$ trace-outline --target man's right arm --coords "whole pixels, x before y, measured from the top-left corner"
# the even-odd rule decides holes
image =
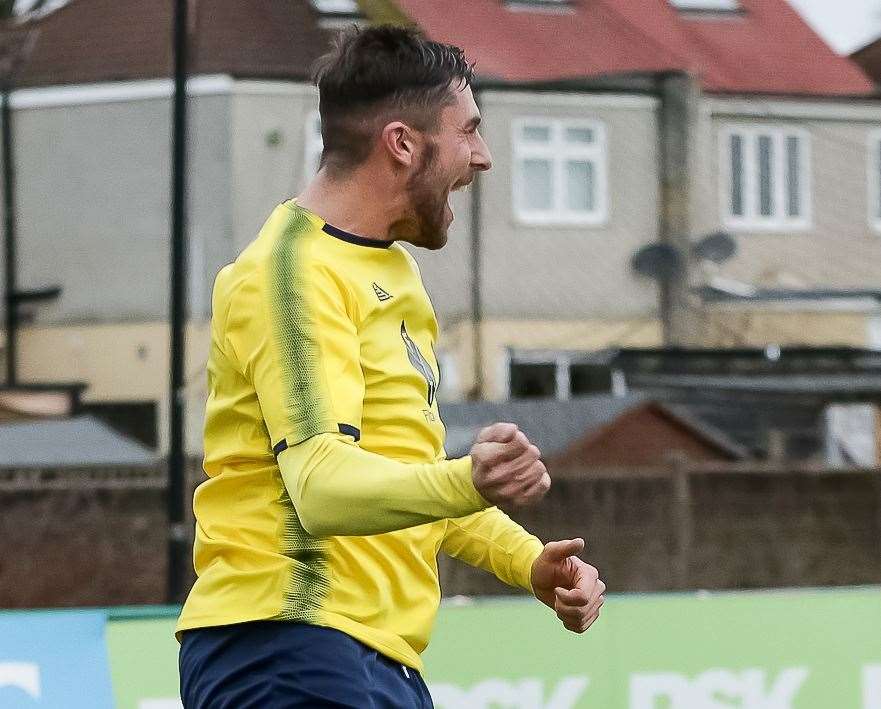
[[[279,456],[279,464],[286,487],[305,530],[314,536],[370,535],[393,531],[449,517],[457,517],[484,509],[488,504],[478,493],[472,481],[472,463],[470,457],[427,464],[405,464],[362,449],[342,434],[320,434],[286,450]]]
[[[286,487],[305,530],[315,536],[370,535],[393,531],[441,519],[462,517],[496,504],[522,506],[538,500],[548,491],[550,480],[535,448],[513,424],[499,423],[484,429],[467,457],[422,464],[399,462],[359,448],[350,438],[339,434],[320,434],[282,452],[279,457],[279,464]]]

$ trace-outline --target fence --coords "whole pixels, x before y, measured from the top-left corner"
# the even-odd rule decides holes
[[[612,592],[881,584],[881,475],[874,471],[820,471],[804,469],[670,469],[662,470],[559,475],[548,497],[537,507],[517,512],[516,518],[544,540],[581,536],[587,540],[586,557],[598,567]],[[0,471],[0,606],[9,608],[160,603],[165,599],[166,539],[164,473],[161,469],[130,471],[98,470]],[[441,580],[445,595],[495,595],[513,592],[489,575],[448,559],[441,559]]]

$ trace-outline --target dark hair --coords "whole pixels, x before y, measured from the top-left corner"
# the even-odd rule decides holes
[[[378,131],[390,120],[401,120],[421,131],[436,131],[440,109],[454,100],[450,90],[454,83],[470,84],[474,66],[468,63],[461,49],[425,39],[415,28],[383,25],[361,30],[355,27],[341,32],[330,52],[317,61],[312,79],[319,89],[320,99],[319,107],[324,147],[320,164],[336,172],[355,168],[367,159]]]

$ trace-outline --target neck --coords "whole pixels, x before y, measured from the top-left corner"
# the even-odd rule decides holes
[[[297,198],[297,203],[304,208],[320,216],[325,222],[345,231],[367,238],[390,242],[395,239],[395,225],[400,222],[403,207],[401,195],[395,195],[382,187],[388,180],[378,179],[374,176],[355,173],[343,179],[332,179],[322,169]]]

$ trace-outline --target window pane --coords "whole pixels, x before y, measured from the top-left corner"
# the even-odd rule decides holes
[[[570,368],[570,391],[572,395],[579,395],[610,392],[612,388],[611,371],[608,365],[590,364],[573,364]]]
[[[566,207],[570,210],[584,212],[592,212],[595,207],[595,189],[594,166],[592,162],[586,161],[566,161]]]
[[[523,208],[533,210],[549,210],[552,206],[552,176],[551,161],[538,159],[523,159],[522,164]]]
[[[593,129],[587,128],[567,128],[565,132],[565,142],[585,144],[590,144],[594,142],[594,133]]]
[[[732,135],[730,147],[731,155],[731,192],[730,196],[731,202],[731,214],[734,216],[744,216],[743,193],[743,137],[738,135]]]
[[[787,178],[786,184],[787,198],[787,215],[791,217],[797,217],[801,215],[800,191],[801,187],[800,180],[801,160],[799,139],[795,136],[786,136],[787,164],[786,174]]]
[[[773,152],[771,136],[759,136],[758,143],[759,185],[759,211],[761,216],[772,216],[773,212],[773,186],[772,165]]]
[[[541,364],[510,363],[510,382],[511,398],[553,397],[556,393],[556,365],[552,363]]]
[[[524,141],[533,142],[541,142],[546,143],[550,141],[550,128],[546,126],[536,126],[524,126],[522,130],[522,137]]]

